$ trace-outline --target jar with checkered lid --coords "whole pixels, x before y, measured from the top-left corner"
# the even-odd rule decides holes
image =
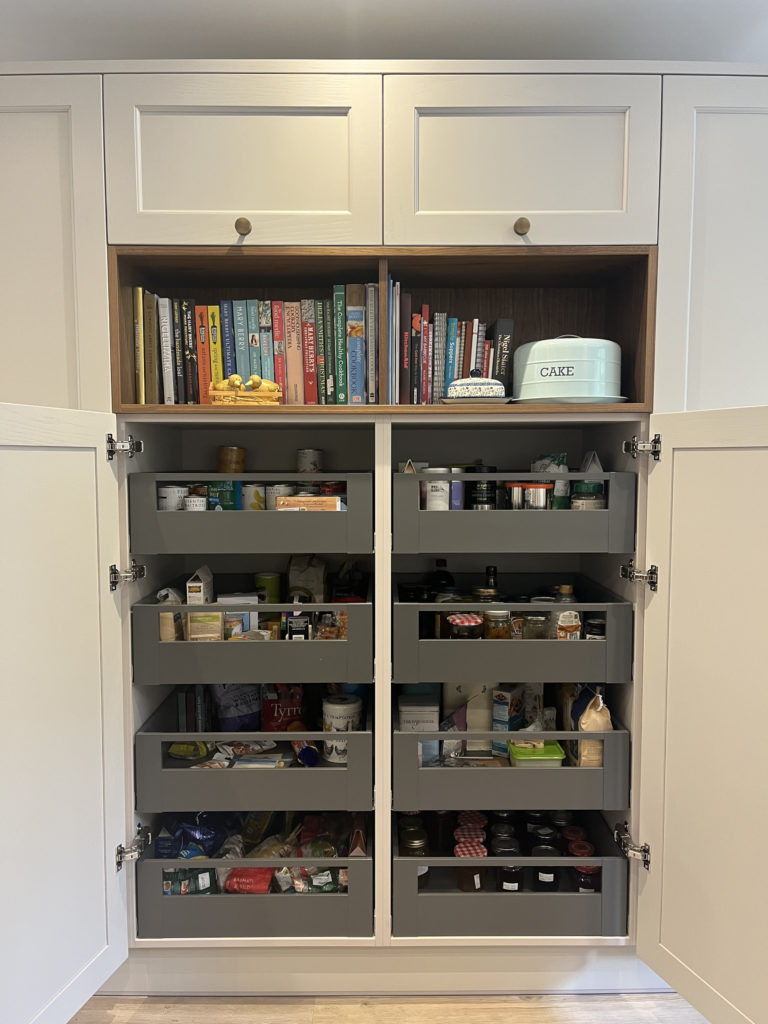
[[[457,868],[456,872],[457,886],[463,892],[478,892],[483,891],[485,884],[485,868],[480,866],[467,865]],[[454,856],[458,858],[482,858],[487,857],[487,849],[481,841],[474,839],[466,839],[457,843],[454,849]]]

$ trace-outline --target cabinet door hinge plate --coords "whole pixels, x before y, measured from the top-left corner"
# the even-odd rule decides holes
[[[634,843],[628,829],[628,825],[625,821],[622,825],[617,825],[614,829],[614,838],[617,844],[625,855],[629,858],[642,860],[644,869],[649,870],[651,857],[649,844],[645,844],[639,845]]]
[[[140,565],[133,559],[131,563],[131,568],[127,570],[121,570],[114,564],[109,567],[109,576],[110,590],[114,592],[121,583],[130,583],[135,582],[146,577],[147,565]]]
[[[107,459],[111,461],[115,455],[120,453],[127,454],[129,458],[133,458],[135,454],[143,453],[144,447],[143,442],[139,440],[134,440],[133,436],[129,434],[125,441],[117,441],[111,433],[107,433],[106,445]]]
[[[651,565],[648,571],[638,571],[635,567],[634,559],[630,559],[628,563],[620,565],[620,578],[635,583],[647,583],[651,591],[657,592],[659,574],[657,565]]]
[[[634,435],[631,440],[623,442],[622,449],[623,454],[627,454],[636,459],[639,454],[648,454],[656,461],[660,461],[662,444],[661,434],[656,433],[651,441],[641,441]]]
[[[140,825],[137,827],[137,834],[133,841],[127,845],[119,844],[116,849],[115,855],[116,871],[120,871],[124,862],[138,860],[152,840],[152,835],[149,830]]]

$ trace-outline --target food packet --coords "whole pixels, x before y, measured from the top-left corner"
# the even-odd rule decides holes
[[[218,729],[223,732],[256,731],[261,730],[261,686],[257,684],[219,683],[211,687],[218,720]]]
[[[570,481],[566,479],[557,479],[557,475],[568,474],[567,453],[562,452],[539,455],[531,464],[531,472],[543,472],[555,474],[554,487],[552,501],[552,509],[570,509]]]
[[[573,706],[572,715],[575,720],[575,726],[580,732],[601,731],[613,731],[610,712],[603,700],[602,694],[598,693],[591,697],[587,691],[588,701],[584,707],[581,694]],[[576,764],[581,767],[603,767],[603,740],[579,740]]]
[[[216,744],[210,741],[201,741],[188,741],[172,743],[167,747],[167,753],[171,757],[183,760],[197,760],[201,758],[206,757],[213,753],[216,748]]]
[[[264,894],[270,891],[274,870],[273,868],[259,868],[237,867],[227,871],[223,886],[225,892],[234,893]]]
[[[296,852],[297,856],[309,858],[335,858],[337,854],[336,848],[330,840],[319,838],[300,844],[297,848]]]
[[[247,853],[247,858],[287,858],[295,855],[298,836],[300,831],[300,825],[296,827],[289,835],[277,835],[268,837]]]
[[[215,894],[219,891],[215,872],[210,869],[163,869],[163,895]]]

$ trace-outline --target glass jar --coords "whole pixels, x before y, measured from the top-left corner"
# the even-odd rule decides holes
[[[481,810],[469,809],[458,812],[457,825],[474,825],[484,829],[488,823],[488,818]]]
[[[510,823],[500,823],[498,822],[491,825],[490,831],[492,838],[514,839],[516,835],[516,831],[514,825]]]
[[[411,815],[402,815],[398,820],[398,833],[401,834],[405,831],[411,829],[424,830],[424,822],[421,816],[417,814],[413,814]]]
[[[481,586],[473,586],[471,592],[472,600],[480,602],[494,602],[498,600],[498,591],[495,587]]]
[[[510,610],[505,609],[496,609],[483,612],[484,626],[484,639],[498,639],[507,640],[512,638],[512,627]]]
[[[516,819],[516,812],[512,810],[507,810],[502,809],[490,811],[490,816],[491,824],[506,824],[514,826]]]
[[[558,839],[558,832],[553,826],[546,824],[535,826],[531,834],[531,840],[534,845],[543,845],[556,846]]]
[[[476,825],[458,825],[452,834],[456,844],[464,841],[473,840],[484,843],[486,838],[486,832],[484,828]]]
[[[523,826],[525,834],[530,836],[536,828],[547,823],[547,812],[542,810],[528,810],[523,813]]]
[[[523,869],[521,865],[509,865],[498,866],[496,873],[496,890],[500,892],[517,892],[522,889]],[[491,852],[494,857],[500,856],[517,857],[521,856],[519,844],[515,839],[506,837],[496,837],[491,842]]]
[[[450,810],[436,810],[430,815],[431,835],[431,847],[439,856],[450,856],[453,845],[453,834],[455,826],[455,813]]]
[[[584,629],[584,638],[588,640],[605,640],[606,636],[606,620],[603,618],[594,617],[585,620]]]
[[[468,865],[461,867],[457,867],[456,874],[457,886],[461,892],[479,892],[484,889],[486,869],[482,866]],[[487,856],[487,849],[483,844],[475,840],[466,840],[456,844],[454,848],[454,856],[458,858],[475,858]]]
[[[568,843],[567,851],[570,856],[582,858],[586,858],[594,856],[595,850],[592,844],[584,840],[575,840]]]
[[[560,868],[553,866],[537,865],[533,867],[534,881],[534,890],[542,892],[551,892],[559,890]],[[561,851],[554,846],[546,845],[537,845],[531,848],[530,857],[553,858],[562,856]]]
[[[423,858],[429,856],[429,849],[427,833],[421,829],[407,829],[399,835],[399,852],[401,857],[416,857]],[[429,882],[429,865],[417,865],[417,884],[419,890],[425,888]]]
[[[575,877],[577,891],[580,893],[593,893],[601,891],[601,867],[597,865],[580,865],[573,868]]]
[[[586,840],[586,832],[582,827],[570,824],[561,828],[561,837],[566,849],[569,843],[575,841],[582,841]]]
[[[455,613],[446,617],[450,631],[449,636],[450,639],[474,639],[482,637],[482,631],[483,619],[479,614],[473,613]]]
[[[530,612],[523,615],[522,632],[522,639],[526,640],[543,639],[549,639],[550,635],[550,617],[549,613],[543,612]]]

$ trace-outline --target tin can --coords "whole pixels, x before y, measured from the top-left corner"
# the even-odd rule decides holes
[[[524,494],[525,484],[521,482],[506,482],[505,486],[507,498],[507,508],[514,510],[522,510],[524,507]]]
[[[464,483],[463,479],[453,479],[449,481],[450,491],[450,499],[449,506],[450,510],[464,510]],[[453,474],[463,473],[465,467],[457,466],[452,466],[449,471]]]
[[[183,499],[184,505],[184,510],[189,511],[207,511],[207,497],[196,495],[188,495]]]
[[[243,483],[242,488],[242,506],[244,510],[264,510],[266,506],[266,489],[264,483]]]
[[[260,602],[262,600],[261,595],[264,593],[263,602],[271,604],[280,604],[281,576],[276,572],[262,572],[254,574],[254,586],[259,595]]]
[[[297,471],[303,473],[317,473],[322,472],[323,464],[323,450],[311,448],[298,449],[296,454],[297,462]]]
[[[292,496],[296,494],[296,486],[292,484],[276,483],[278,484],[267,484],[265,487],[266,510],[276,510],[276,498],[279,496]]]
[[[244,472],[245,460],[245,449],[234,446],[221,446],[218,450],[218,473],[240,473]]]
[[[170,511],[171,510],[180,510],[184,508],[184,498],[189,495],[189,486],[165,485],[157,487],[157,506],[158,510]]]
[[[296,496],[316,496],[320,495],[320,487],[316,485],[306,485],[296,491]]]
[[[527,482],[524,489],[524,508],[530,510],[543,510],[548,509],[551,505],[551,497],[554,485],[550,483],[539,483]]]
[[[421,509],[432,511],[446,511],[450,509],[450,492],[451,482],[447,479],[435,480],[421,480]],[[422,472],[426,474],[440,474],[447,475],[451,470],[447,467],[427,467]]]

